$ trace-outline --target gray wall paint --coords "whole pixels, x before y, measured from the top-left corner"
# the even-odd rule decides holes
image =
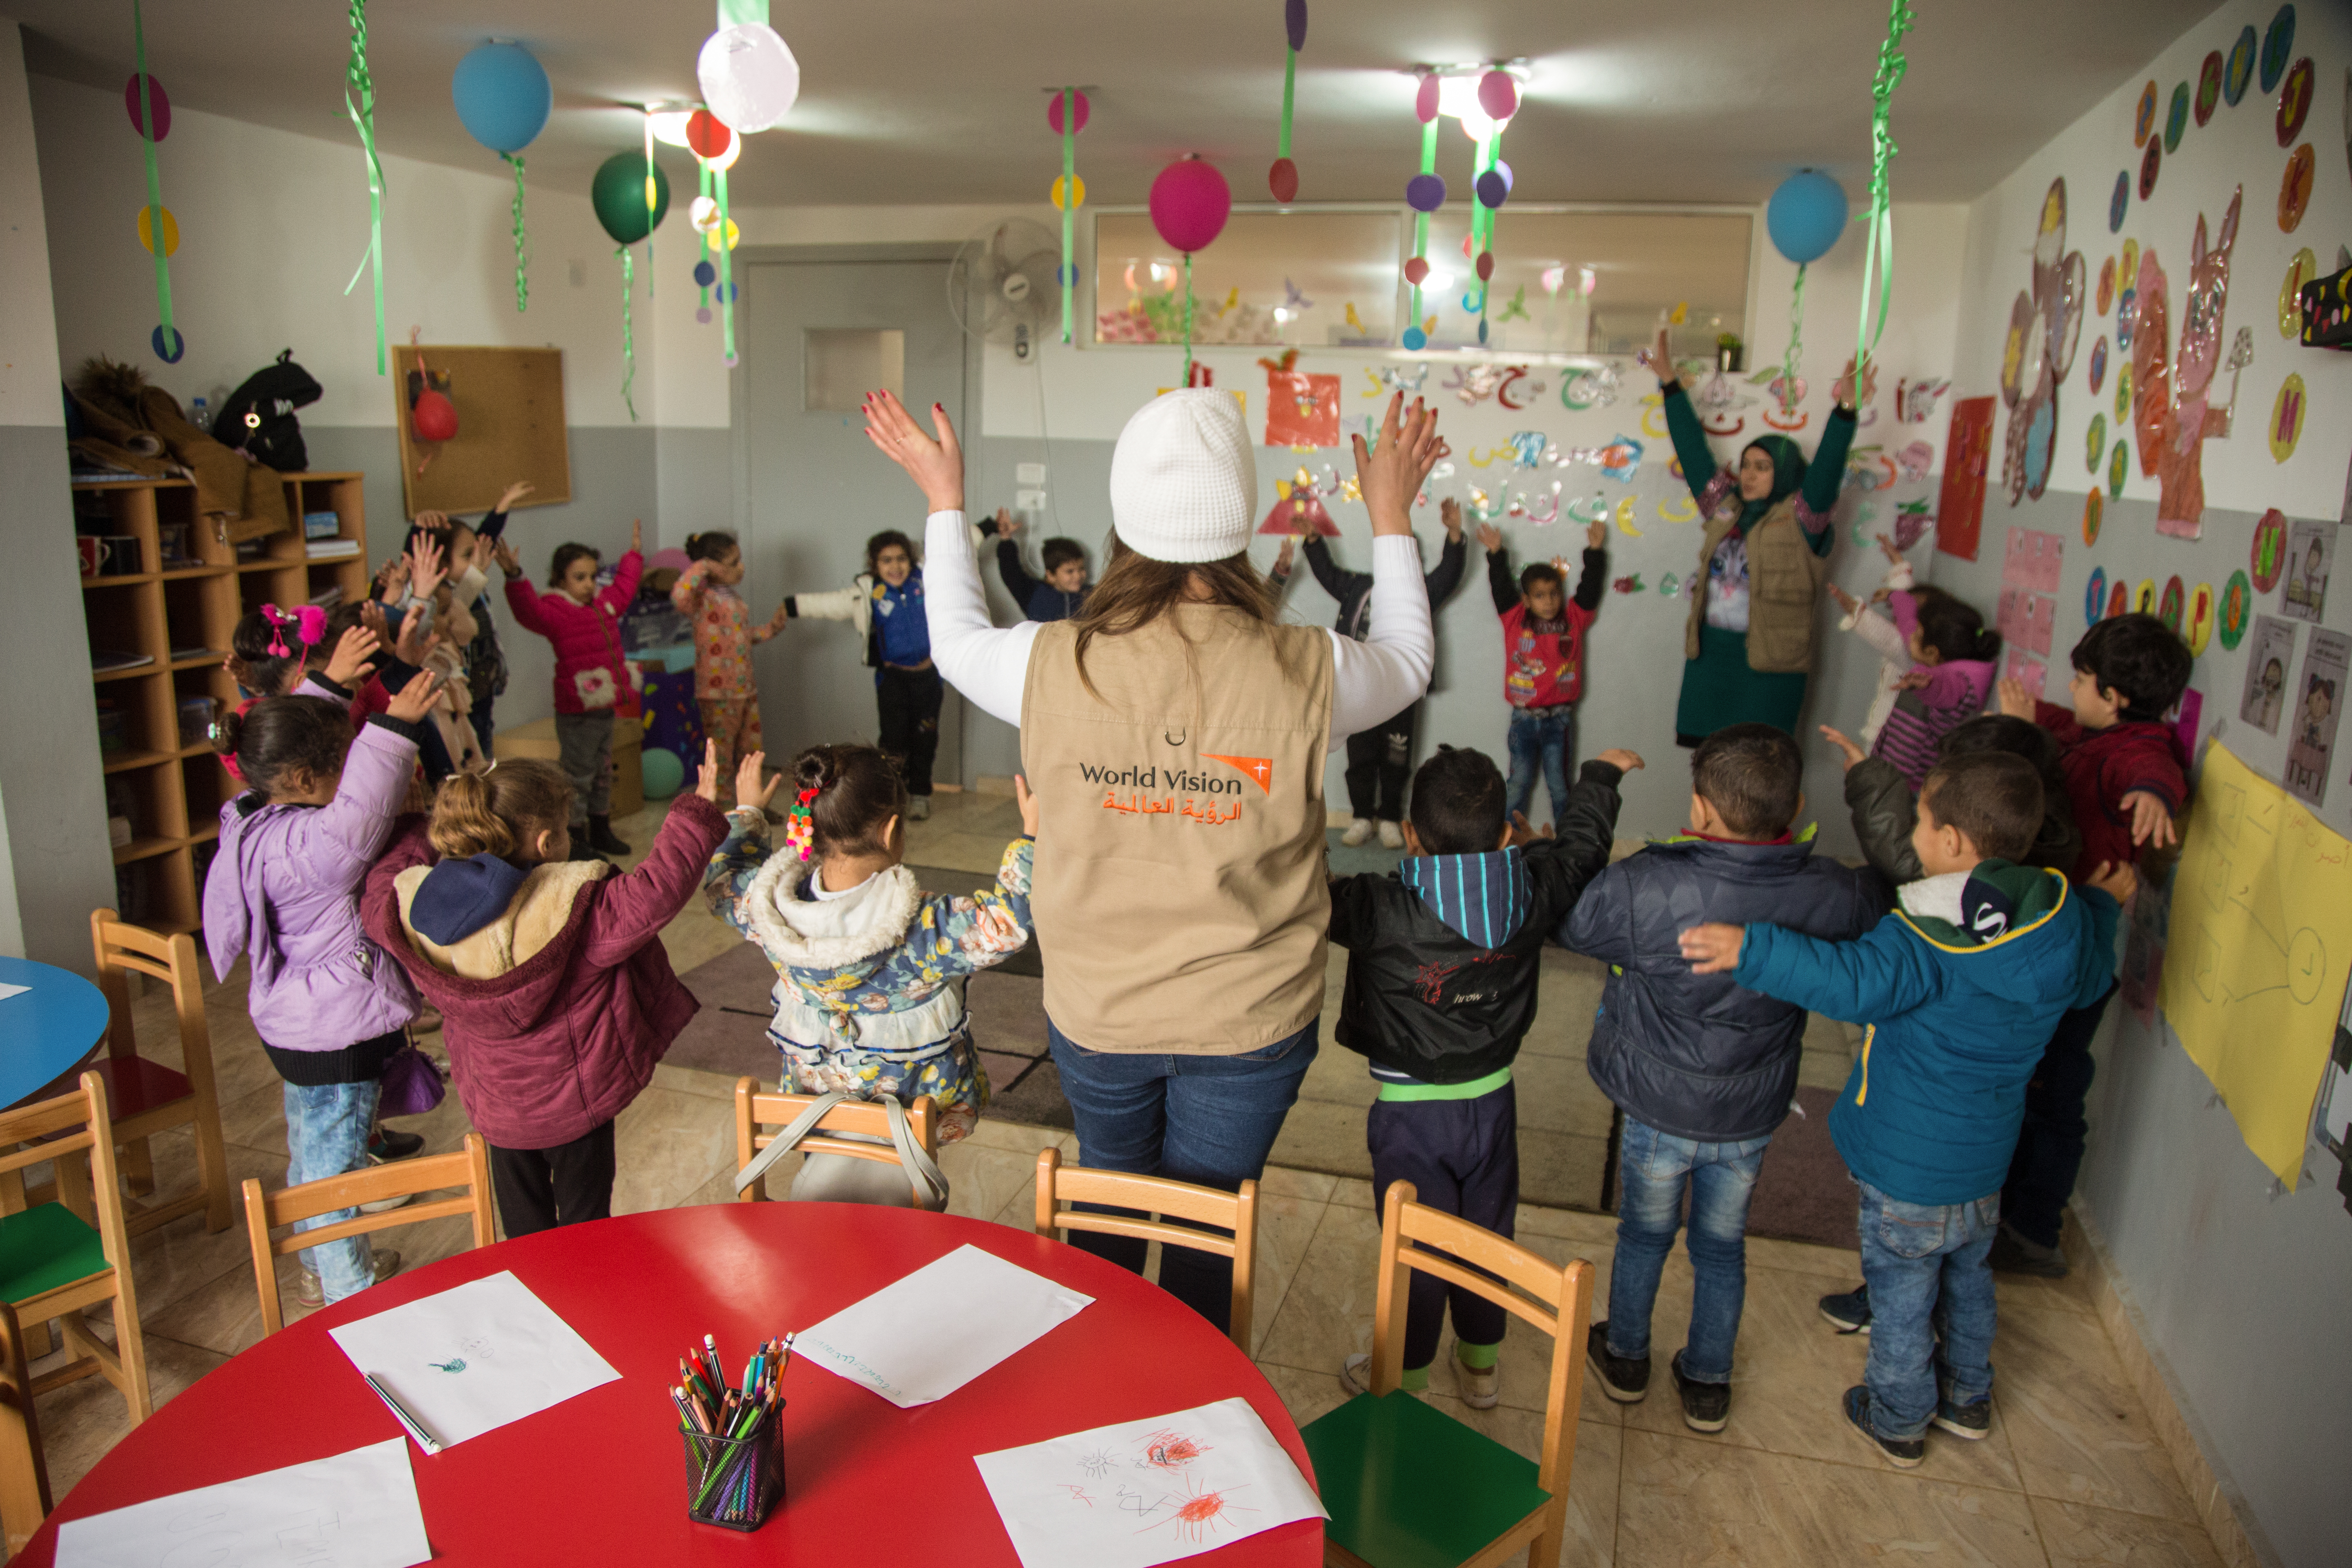
[[[738,517],[731,477],[731,432],[724,428],[656,428],[655,435],[657,471],[656,511],[661,522],[660,544],[682,547],[688,534],[716,529],[735,529]]]
[[[2341,1511],[2334,1502],[2343,1455],[2352,1450],[2352,1371],[2339,1352],[2352,1295],[2352,1218],[2335,1187],[2336,1162],[2315,1154],[2306,1162],[2317,1180],[2274,1197],[2269,1173],[2245,1147],[2235,1122],[2168,1026],[2145,1030],[2117,1001],[2097,1046],[2089,1150],[2078,1185],[2145,1324],[2149,1348],[2170,1371],[2192,1428],[2218,1474],[2244,1499],[2271,1562],[2315,1567],[2344,1561]],[[2224,583],[2250,562],[2254,514],[2209,507],[2200,542],[2180,542],[2155,534],[2153,500],[2109,502],[2095,547],[2081,542],[2082,495],[2052,493],[2011,510],[1998,492],[1989,498],[1979,561],[1936,556],[1935,581],[1980,606],[1994,605],[2010,527],[2053,531],[2066,542],[2048,695],[2063,701],[2068,651],[2085,628],[2084,588],[2095,565],[2113,579]],[[2198,660],[2191,688],[2205,695],[2203,728],[2265,777],[2279,778],[2286,744],[2236,718],[2252,636],[2232,653],[2215,638]],[[2322,817],[2339,833],[2352,830],[2352,784],[2346,776],[2352,729],[2341,731]],[[2338,564],[2324,625],[2352,629],[2352,577]],[[2257,596],[2257,612],[2278,616],[2281,592]],[[2261,429],[2241,420],[2239,439],[2261,439]],[[2296,667],[2312,637],[2307,627],[2297,634]]]
[[[0,800],[5,800],[6,845],[27,957],[89,974],[93,967],[87,922],[90,910],[115,905],[115,891],[93,698],[83,653],[88,645],[79,574],[72,544],[72,509],[62,428],[0,426],[0,536],[5,540],[12,580],[6,613],[0,616],[0,668],[12,671],[5,724],[0,724]]]

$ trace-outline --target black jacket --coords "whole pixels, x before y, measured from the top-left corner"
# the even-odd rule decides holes
[[[1371,1059],[1375,1077],[1437,1084],[1466,1083],[1509,1066],[1535,1016],[1539,952],[1552,929],[1609,860],[1619,805],[1620,769],[1595,760],[1584,764],[1556,838],[1494,854],[1408,858],[1396,874],[1340,877],[1331,881],[1331,940],[1350,951],[1335,1040]]]
[[[1047,581],[1028,575],[1015,540],[997,538],[997,557],[1001,574],[1007,590],[1028,620],[1047,623],[1075,617],[1081,611],[1091,587],[1083,587],[1075,594],[1066,593]],[[979,532],[984,537],[997,537],[996,521],[990,517],[979,522]]]
[[[1369,603],[1374,580],[1370,574],[1342,570],[1331,555],[1328,542],[1318,534],[1309,533],[1301,549],[1318,584],[1339,605],[1333,629],[1359,641],[1367,639],[1369,629]],[[1466,563],[1466,543],[1462,538],[1449,536],[1444,544],[1438,564],[1424,574],[1424,585],[1433,616],[1457,589]]]
[[[1844,794],[1865,859],[1895,887],[1922,879],[1924,872],[1910,840],[1917,820],[1917,805],[1906,779],[1892,764],[1873,757],[1850,766],[1844,776]],[[2084,844],[2064,790],[2045,788],[2045,816],[2034,846],[2023,863],[2070,874],[2081,855]]]
[[[1729,1142],[1765,1137],[1785,1119],[1797,1083],[1805,1009],[1741,987],[1727,973],[1697,975],[1678,948],[1679,931],[1700,923],[1768,921],[1830,941],[1857,939],[1879,921],[1889,907],[1888,890],[1876,873],[1811,855],[1810,842],[1750,846],[1683,837],[1653,845],[1601,872],[1558,931],[1562,944],[1612,965],[1587,1049],[1588,1070],[1600,1089],[1630,1117],[1670,1135],[1702,1142]]]

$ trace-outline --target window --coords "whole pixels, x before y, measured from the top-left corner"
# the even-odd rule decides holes
[[[860,412],[868,392],[883,387],[903,399],[905,352],[903,331],[893,329],[812,329],[805,331],[803,411]]]

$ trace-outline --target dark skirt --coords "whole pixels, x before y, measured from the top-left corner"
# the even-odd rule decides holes
[[[1738,722],[1762,722],[1795,736],[1809,678],[1803,671],[1768,673],[1754,671],[1748,663],[1745,634],[1702,625],[1700,656],[1685,662],[1675,721],[1677,739],[1690,745],[1719,730]]]

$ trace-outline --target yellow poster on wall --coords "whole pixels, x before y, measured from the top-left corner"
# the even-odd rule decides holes
[[[2231,1110],[2249,1148],[2280,1180],[2293,1184],[2301,1165],[2318,1084],[2328,1056],[2352,959],[2352,843],[2327,828],[2305,806],[2216,743],[2210,746],[2182,836],[2159,997],[2166,1018]]]

